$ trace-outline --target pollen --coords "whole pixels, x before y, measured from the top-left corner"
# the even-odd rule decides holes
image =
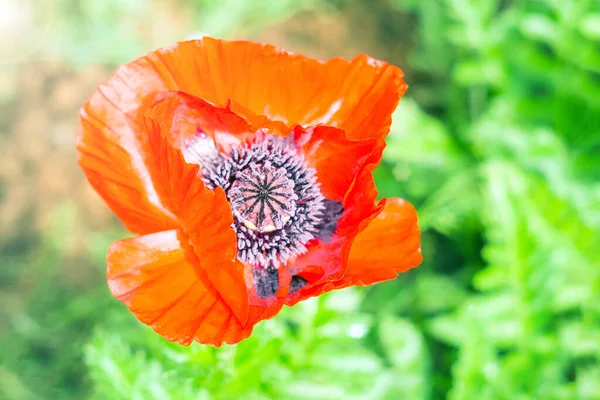
[[[254,231],[258,230],[258,229],[255,224],[248,220],[244,220],[243,223],[247,228]]]

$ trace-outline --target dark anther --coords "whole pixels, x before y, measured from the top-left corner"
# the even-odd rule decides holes
[[[289,294],[292,294],[303,288],[308,282],[307,280],[298,275],[294,275],[291,280]]]
[[[318,232],[316,235],[317,238],[327,241],[331,240],[331,238],[336,231],[338,222],[344,211],[342,203],[334,200],[325,199],[323,202],[324,208],[321,219],[320,223],[316,225]]]
[[[279,287],[278,270],[271,265],[266,266],[258,265],[253,268],[253,276],[257,295],[262,298],[274,297]]]

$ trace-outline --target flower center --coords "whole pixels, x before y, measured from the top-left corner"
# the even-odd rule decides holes
[[[307,166],[291,139],[268,135],[262,140],[234,147],[229,154],[218,153],[215,147],[213,152],[201,152],[207,137],[201,135],[187,145],[187,161],[200,164],[203,178],[208,188],[223,187],[231,204],[234,217],[233,227],[237,236],[238,258],[253,265],[256,270],[273,270],[289,259],[305,252],[308,242],[316,238],[326,240],[334,233],[343,208],[339,202],[325,199],[321,194],[314,170]]]

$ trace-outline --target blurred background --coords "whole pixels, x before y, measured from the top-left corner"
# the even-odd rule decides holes
[[[59,399],[163,399],[451,399],[455,400],[600,399],[600,2],[594,0],[159,0],[0,0],[0,391],[0,400]],[[188,348],[170,344],[136,321],[126,308],[110,296],[104,276],[106,248],[112,241],[128,235],[88,185],[76,163],[75,138],[78,107],[117,66],[165,44],[202,36],[263,41],[322,59],[366,53],[402,67],[410,87],[395,115],[382,166],[375,172],[381,197],[402,196],[416,205],[420,215],[424,261],[421,267],[372,288],[351,288],[303,303],[258,326],[251,338],[238,345],[216,349],[195,344]]]

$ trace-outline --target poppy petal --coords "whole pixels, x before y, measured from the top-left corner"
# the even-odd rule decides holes
[[[190,92],[217,104],[231,100],[233,110],[252,122],[254,116],[266,116],[272,120],[285,122],[289,127],[297,124],[308,126],[321,124],[333,126],[345,130],[351,139],[372,138],[381,138],[388,133],[392,114],[401,96],[407,88],[400,69],[385,62],[379,61],[362,54],[351,61],[337,58],[324,62],[288,52],[273,46],[246,42],[227,42],[204,37],[202,41],[182,42],[170,51],[157,52],[156,57],[172,70],[172,66],[178,65],[178,57],[195,57],[197,65],[186,65],[190,70],[206,72],[190,83],[190,73],[172,74],[177,84],[191,88]],[[246,115],[240,110],[247,110],[253,114]],[[208,71],[220,71],[211,75]]]
[[[362,54],[351,61],[337,58],[324,62],[285,51],[274,46],[243,41],[223,41],[206,37],[199,40],[186,41],[162,48],[121,67],[111,80],[120,83],[124,92],[123,99],[140,98],[150,93],[166,90],[179,90],[205,100],[216,106],[224,108],[231,102],[231,110],[245,118],[255,127],[265,124],[264,116],[274,121],[280,121],[290,128],[298,124],[308,126],[321,124],[333,126],[345,130],[351,139],[382,138],[388,133],[392,114],[400,98],[407,88],[400,69],[385,62],[379,61]]]
[[[387,199],[382,211],[354,240],[350,253],[345,278],[349,285],[368,285],[395,278],[398,273],[404,272],[419,265],[422,261],[417,213],[411,204],[399,198]]]
[[[204,270],[210,280],[226,303],[233,311],[240,323],[244,324],[248,316],[248,293],[245,282],[244,266],[237,258],[237,247],[236,234],[232,228],[233,216],[229,203],[222,188],[208,189],[199,175],[199,165],[186,163],[181,152],[167,141],[175,134],[171,129],[177,129],[179,125],[152,119],[154,114],[149,113],[147,119],[150,148],[158,172],[156,189],[169,200],[168,206],[178,218],[180,226],[187,236],[199,260],[198,266]]]
[[[344,131],[339,129],[327,126],[320,126],[304,129],[297,125],[293,130],[294,138],[309,166],[317,171],[317,177],[323,195],[328,199],[343,202],[345,196],[360,170],[362,170],[365,164],[377,150],[377,143],[376,139],[354,140],[348,140]]]
[[[110,290],[115,297],[125,303],[132,313],[142,322],[150,326],[168,340],[187,345],[193,340],[218,346],[223,342],[236,343],[250,335],[251,328],[244,329],[207,278],[198,273],[198,269],[187,258],[180,232],[171,230],[134,238],[117,241],[110,246],[107,257],[107,275]]]
[[[108,96],[118,96],[117,92],[106,86],[102,86],[80,110],[80,128],[78,139],[79,163],[90,183],[129,230],[140,234],[175,228],[176,224],[174,217],[165,207],[162,200],[155,191],[143,154],[144,140],[139,134],[142,130],[131,128],[135,123],[132,119],[124,117],[124,111],[116,106]]]
[[[234,146],[254,138],[254,134],[246,121],[228,109],[216,107],[203,100],[182,92],[173,91],[161,92],[160,99],[150,109],[145,112],[145,117],[158,122],[170,143],[183,151],[186,158],[194,160],[194,152],[200,149],[189,149],[195,145],[200,138],[205,137],[215,146],[216,150],[227,153]]]

